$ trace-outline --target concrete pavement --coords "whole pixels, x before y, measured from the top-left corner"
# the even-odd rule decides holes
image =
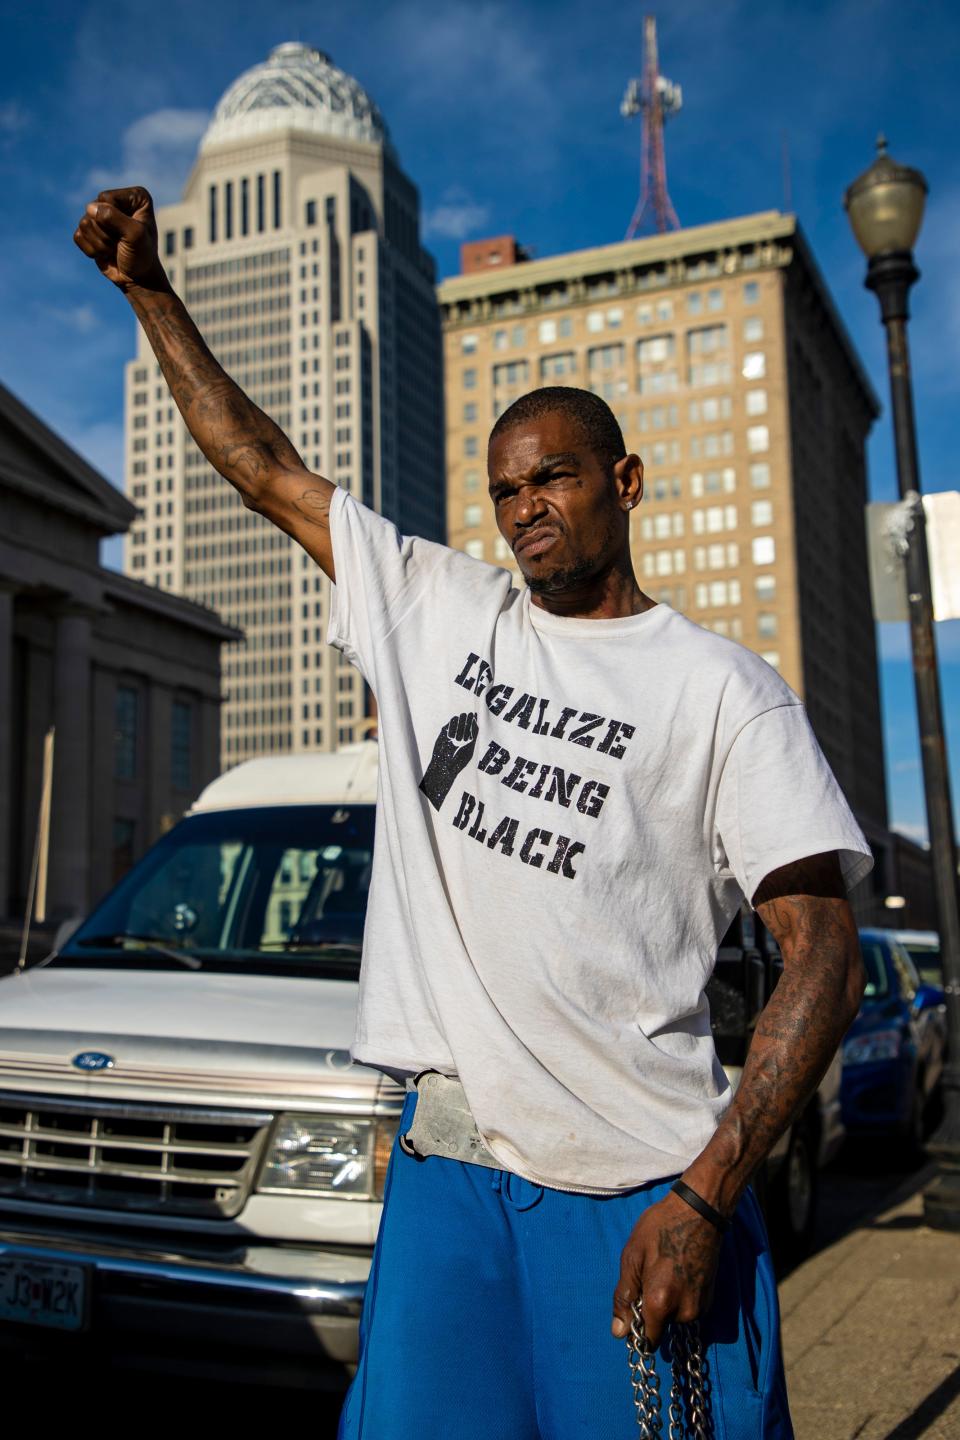
[[[929,1168],[913,1175],[888,1209],[859,1223],[851,1232],[795,1270],[780,1287],[787,1380],[797,1440],[960,1440],[960,1235],[930,1229],[923,1222],[920,1189],[933,1171]]]

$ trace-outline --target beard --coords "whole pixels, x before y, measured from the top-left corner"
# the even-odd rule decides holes
[[[525,581],[531,592],[541,595],[561,593],[579,585],[592,576],[596,568],[595,562],[585,559],[566,568],[556,570],[547,575],[524,575]]]

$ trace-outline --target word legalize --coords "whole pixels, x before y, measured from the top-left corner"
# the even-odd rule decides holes
[[[483,698],[488,710],[506,723],[513,723],[535,735],[559,739],[588,748],[596,747],[596,751],[620,760],[625,753],[625,742],[635,735],[635,727],[628,723],[568,706],[558,708],[548,699],[523,692],[515,697],[515,687],[498,683],[493,685],[493,671],[488,662],[471,652],[461,672],[455,678],[455,683]]]

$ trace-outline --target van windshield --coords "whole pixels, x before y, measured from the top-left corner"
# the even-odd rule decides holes
[[[197,969],[357,975],[372,861],[375,807],[369,803],[352,806],[310,805],[235,810],[187,817],[161,839],[92,913],[52,963],[160,968],[183,964]]]

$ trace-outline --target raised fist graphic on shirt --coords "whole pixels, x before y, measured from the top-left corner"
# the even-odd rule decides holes
[[[441,730],[434,745],[432,757],[423,776],[419,787],[436,810],[440,809],[456,778],[472,758],[475,751],[478,734],[478,722],[475,712],[465,712],[452,718]]]

